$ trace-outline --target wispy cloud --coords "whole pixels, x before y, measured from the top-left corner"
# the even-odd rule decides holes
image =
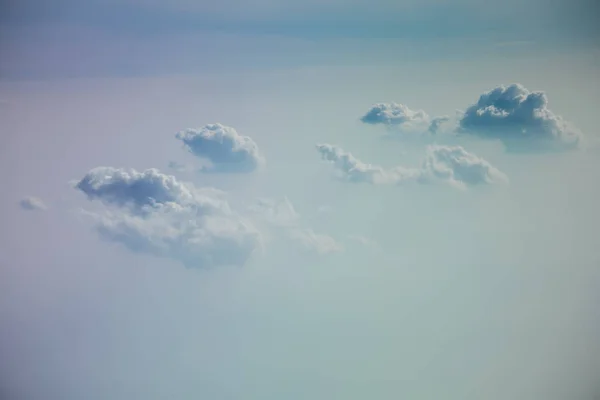
[[[47,208],[46,204],[40,199],[36,197],[31,196],[27,196],[19,201],[19,206],[23,209],[28,211],[41,210],[46,210]]]

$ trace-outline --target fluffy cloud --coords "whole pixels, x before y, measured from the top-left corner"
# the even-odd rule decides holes
[[[440,130],[441,126],[450,120],[450,117],[444,116],[430,117],[424,110],[412,110],[404,104],[393,103],[378,103],[372,106],[368,112],[361,118],[361,122],[374,125],[379,124],[387,126],[390,131],[394,133],[427,134],[436,135]]]
[[[28,211],[39,210],[43,210],[47,209],[47,207],[44,202],[40,199],[35,197],[29,196],[24,198],[19,201],[19,206],[23,209]]]
[[[421,169],[421,179],[427,180],[432,178],[444,180],[460,187],[467,185],[476,185],[508,182],[508,177],[484,159],[468,152],[460,146],[444,146],[434,145],[428,147],[425,160]]]
[[[350,153],[336,146],[329,144],[317,144],[316,149],[321,155],[322,159],[333,163],[341,179],[353,182],[364,182],[374,184],[390,184],[397,183],[415,178],[418,174],[417,170],[408,168],[400,167],[389,169],[385,169],[380,166],[365,163],[359,160]]]
[[[401,125],[410,126],[429,125],[429,116],[422,110],[415,111],[402,104],[395,103],[378,103],[373,105],[370,109],[361,119],[362,122],[370,124]]]
[[[261,234],[249,221],[233,212],[220,191],[213,189],[199,189],[190,184],[179,182],[175,177],[162,174],[154,169],[141,172],[105,167],[92,169],[76,186],[91,200],[98,200],[111,208],[105,214],[85,213],[95,221],[95,229],[103,238],[122,244],[130,250],[178,260],[188,267],[206,268],[225,265],[243,265],[261,244]]]
[[[176,138],[182,141],[189,152],[198,157],[209,161],[212,165],[204,169],[205,171],[220,172],[252,172],[265,163],[264,157],[260,153],[257,145],[250,137],[239,135],[235,129],[216,123],[218,124],[209,124],[199,129],[187,129],[177,133]]]
[[[339,147],[328,144],[318,144],[316,148],[325,160],[333,163],[341,178],[351,182],[365,182],[373,184],[398,184],[411,181],[425,183],[441,180],[459,187],[474,185],[508,182],[507,176],[485,160],[469,152],[459,146],[442,146],[436,145],[428,146],[425,159],[420,168],[395,167],[387,169],[382,167],[364,163]]]
[[[508,86],[499,86],[481,95],[477,103],[468,108],[460,121],[460,132],[491,138],[500,139],[509,150],[518,151],[543,150],[563,150],[577,147],[581,139],[581,134],[560,117],[554,114],[548,107],[548,100],[546,94],[540,91],[531,92],[519,84],[512,84]]]
[[[121,207],[127,207],[139,213],[146,213],[150,210],[169,203],[192,206],[206,210],[227,208],[227,204],[219,199],[221,192],[215,189],[198,189],[191,185],[180,182],[173,176],[160,173],[157,169],[150,169],[140,172],[130,169],[122,169],[110,167],[98,167],[91,170],[74,186],[84,193],[91,200],[99,200],[108,205],[113,205]]]
[[[249,207],[249,210],[257,217],[266,223],[268,227],[273,233],[273,239],[279,239],[284,238],[291,241],[296,247],[306,252],[321,255],[343,251],[343,246],[331,236],[314,232],[312,229],[301,226],[300,217],[287,197],[284,198],[279,200],[265,199],[260,199],[254,204]]]

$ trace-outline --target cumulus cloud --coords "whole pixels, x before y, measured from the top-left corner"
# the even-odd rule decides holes
[[[204,171],[211,172],[251,172],[255,170],[265,163],[265,159],[261,154],[257,145],[250,137],[239,135],[235,129],[218,123],[214,124],[209,124],[199,129],[188,129],[181,131],[176,134],[176,138],[182,141],[189,152],[198,157],[209,161],[212,166],[204,168]]]
[[[373,105],[369,110],[361,119],[362,122],[369,124],[402,125],[409,126],[429,124],[429,116],[422,110],[412,110],[405,105],[393,102],[391,103],[378,103]]]
[[[47,207],[44,202],[40,199],[36,197],[31,196],[27,196],[19,201],[19,206],[23,209],[28,211],[39,210],[45,210],[48,208]]]
[[[425,160],[421,169],[421,178],[426,180],[432,178],[444,180],[458,186],[488,184],[508,182],[508,177],[484,159],[468,152],[460,146],[447,146],[433,145],[428,147]]]
[[[428,146],[425,159],[420,168],[399,167],[387,168],[364,163],[356,158],[351,154],[336,146],[328,144],[318,144],[316,147],[324,160],[333,163],[341,179],[352,182],[364,182],[374,184],[400,184],[406,182],[413,182],[426,183],[436,181],[444,181],[459,187],[470,185],[486,184],[508,182],[507,176],[485,160],[469,152],[459,146],[444,146],[436,145]]]
[[[548,100],[546,94],[541,91],[530,91],[520,84],[512,84],[508,86],[500,86],[482,94],[476,104],[471,105],[465,112],[459,122],[459,131],[463,133],[478,135],[482,137],[498,139],[504,143],[508,150],[517,151],[558,150],[571,149],[577,147],[581,140],[581,133],[548,108]]]
[[[442,125],[450,121],[450,117],[444,116],[431,117],[424,110],[411,110],[407,105],[391,102],[393,103],[378,103],[373,105],[369,110],[360,120],[364,123],[374,125],[380,124],[387,127],[390,133],[408,133],[411,137],[414,135],[425,135],[427,134],[434,135],[440,132]]]
[[[317,144],[316,149],[321,155],[322,159],[333,163],[336,169],[340,173],[339,178],[352,182],[364,182],[374,184],[389,184],[398,183],[415,178],[418,174],[418,170],[401,167],[386,169],[380,166],[364,163],[349,153],[337,146],[329,144]]]
[[[95,229],[105,239],[122,244],[130,250],[178,260],[188,267],[206,268],[225,265],[243,265],[255,250],[261,247],[261,236],[259,231],[246,219],[232,211],[221,191],[212,188],[202,189],[187,183],[179,182],[174,176],[164,175],[154,168],[141,172],[107,167],[100,167],[89,171],[75,187],[81,191],[91,200],[99,200],[111,209],[102,214],[86,212],[95,222]]]
[[[150,169],[140,172],[130,169],[124,169],[109,167],[98,167],[91,170],[74,186],[84,193],[91,200],[99,200],[108,205],[113,205],[121,207],[127,207],[139,213],[146,213],[153,208],[169,203],[173,203],[192,206],[205,209],[217,209],[228,206],[217,197],[223,193],[215,189],[197,189],[192,185],[179,182],[174,176],[163,174],[156,169]]]
[[[284,197],[285,198],[277,200],[269,199],[259,199],[252,205],[247,208],[257,217],[266,223],[273,234],[273,239],[280,239],[284,238],[292,242],[298,248],[304,251],[320,255],[339,252],[343,250],[343,246],[335,239],[329,235],[318,233],[311,229],[302,226],[300,216],[297,212],[288,198]]]

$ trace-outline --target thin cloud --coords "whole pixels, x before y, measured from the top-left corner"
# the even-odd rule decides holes
[[[46,204],[40,199],[36,197],[31,196],[27,196],[19,201],[19,206],[24,210],[30,211],[39,210],[46,210],[47,208]]]

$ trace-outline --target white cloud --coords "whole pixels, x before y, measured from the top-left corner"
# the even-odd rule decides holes
[[[343,251],[343,246],[331,236],[314,232],[312,229],[306,229],[296,228],[288,231],[289,237],[301,246],[305,251],[314,252],[317,254],[322,255]]]
[[[580,142],[582,137],[581,133],[548,108],[548,100],[546,94],[541,91],[531,92],[520,84],[512,84],[508,86],[499,86],[481,95],[478,101],[466,110],[460,122],[460,132],[501,140],[510,151],[552,151],[576,148]]]
[[[412,182],[426,183],[441,180],[459,186],[486,184],[508,182],[507,176],[485,160],[469,152],[459,146],[442,146],[436,145],[428,146],[425,159],[420,168],[396,167],[387,169],[379,166],[364,163],[339,147],[328,144],[317,144],[317,149],[325,160],[332,162],[343,180],[354,182],[364,182],[374,184],[398,184],[406,182]]]
[[[460,146],[448,146],[432,145],[427,148],[426,158],[422,166],[421,175],[421,179],[439,179],[447,181],[460,187],[467,185],[474,185],[500,183],[504,183],[508,182],[508,177],[484,159],[468,152]]]
[[[169,203],[154,210],[145,217],[120,211],[111,211],[103,214],[87,213],[95,222],[95,229],[104,239],[122,244],[129,250],[177,260],[189,268],[208,268],[222,266],[240,266],[245,264],[250,257],[261,245],[261,235],[250,223],[235,215],[205,215],[196,208]]]
[[[401,126],[408,129],[421,127],[425,127],[429,124],[430,118],[427,113],[422,110],[411,110],[407,105],[391,102],[393,103],[378,103],[373,105],[369,110],[361,119],[362,122],[369,124],[380,124]]]
[[[303,251],[320,255],[339,252],[343,250],[343,246],[335,239],[328,235],[314,232],[313,230],[302,226],[300,217],[287,197],[280,200],[264,199],[260,199],[254,204],[249,206],[249,210],[258,218],[262,221],[266,223],[266,229],[272,232],[272,240],[278,240],[284,238]]]
[[[222,200],[224,193],[216,189],[210,188],[199,189],[190,184],[179,182],[174,176],[163,174],[156,169],[150,169],[140,172],[130,169],[124,169],[109,167],[98,167],[91,170],[74,186],[84,193],[91,200],[99,200],[108,205],[125,206],[139,213],[146,213],[153,208],[169,203],[174,203],[182,205],[188,205],[207,210],[218,209],[228,210],[228,204]]]
[[[205,268],[228,265],[242,265],[258,250],[262,248],[265,238],[284,239],[298,249],[315,254],[324,254],[341,251],[343,247],[332,237],[318,233],[301,225],[300,217],[288,199],[277,200],[261,199],[243,212],[235,212],[227,201],[225,192],[211,188],[198,188],[191,184],[178,181],[175,177],[163,174],[154,168],[143,172],[107,167],[91,169],[75,187],[87,195],[89,200],[98,200],[109,208],[102,213],[83,212],[95,222],[95,229],[104,239],[122,244],[130,250],[178,260],[188,267]]]
[[[198,157],[210,161],[211,166],[204,168],[204,171],[211,172],[251,172],[255,170],[265,163],[265,159],[261,154],[257,145],[250,137],[239,135],[235,129],[216,123],[218,124],[209,124],[199,129],[188,129],[181,131],[176,134],[176,138],[182,141],[189,152]]]
[[[374,184],[391,184],[398,183],[415,178],[418,173],[415,169],[401,167],[386,169],[380,166],[365,163],[359,160],[350,153],[345,151],[337,146],[329,144],[317,144],[316,148],[324,160],[332,162],[340,174],[341,179],[353,182],[364,182]]]
[[[179,260],[188,267],[205,268],[226,265],[243,265],[257,248],[261,247],[261,236],[259,231],[246,219],[232,211],[222,192],[211,188],[197,188],[190,184],[177,181],[175,177],[162,174],[153,168],[142,173],[132,170],[125,170],[107,167],[92,169],[75,187],[85,193],[90,200],[98,200],[113,208],[102,214],[87,213],[95,222],[95,229],[103,238],[122,244],[131,250]]]
[[[22,209],[30,211],[37,210],[45,210],[48,208],[47,207],[44,202],[40,199],[36,197],[31,196],[27,196],[19,201],[19,204]]]
[[[387,127],[389,133],[394,135],[401,134],[408,134],[412,137],[414,135],[434,135],[440,132],[440,127],[452,119],[447,116],[440,116],[432,117],[422,110],[411,110],[407,105],[391,102],[393,103],[378,103],[373,105],[369,110],[360,120],[364,123],[374,125],[383,125]]]

